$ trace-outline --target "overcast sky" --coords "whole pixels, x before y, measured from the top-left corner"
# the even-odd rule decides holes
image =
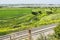
[[[60,0],[0,0],[0,4],[60,4]]]

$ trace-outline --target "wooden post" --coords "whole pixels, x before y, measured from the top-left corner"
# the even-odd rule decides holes
[[[28,30],[28,40],[32,40],[31,37],[31,30]]]

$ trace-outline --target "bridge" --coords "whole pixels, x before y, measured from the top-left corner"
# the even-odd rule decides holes
[[[42,34],[47,35],[51,33],[54,33],[53,28],[57,26],[56,24],[52,24],[48,25],[44,25],[37,28],[35,28],[31,29],[31,35],[33,39],[34,37],[34,39],[38,37],[38,35]],[[0,40],[20,40],[28,38],[28,30],[23,30],[25,31],[20,31],[6,35],[2,36],[0,36]]]

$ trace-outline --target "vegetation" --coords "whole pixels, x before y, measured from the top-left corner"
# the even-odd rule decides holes
[[[57,39],[58,37],[60,40],[60,24],[55,28],[54,29]]]
[[[41,36],[36,39],[39,40],[60,40],[57,38],[53,35],[46,35],[48,36],[41,35]]]
[[[49,24],[56,23],[60,22],[60,10],[59,12],[60,8],[57,8],[57,10],[54,8],[52,8],[52,10],[49,8],[0,8],[0,35],[3,35],[8,34],[14,32],[23,30],[27,29],[28,30],[30,28],[39,27],[40,25],[44,25]]]

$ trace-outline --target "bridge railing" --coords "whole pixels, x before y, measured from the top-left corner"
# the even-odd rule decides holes
[[[26,39],[30,37],[32,37],[32,38],[36,35],[45,34],[47,32],[52,31],[52,29],[57,25],[50,25],[48,26],[48,25],[44,27],[43,25],[41,28],[39,28],[31,29],[31,32],[30,33],[31,33],[29,37],[29,31],[30,30],[26,30],[14,33],[2,36],[0,36],[0,40],[19,40]],[[45,29],[45,27],[46,27],[46,28]]]

